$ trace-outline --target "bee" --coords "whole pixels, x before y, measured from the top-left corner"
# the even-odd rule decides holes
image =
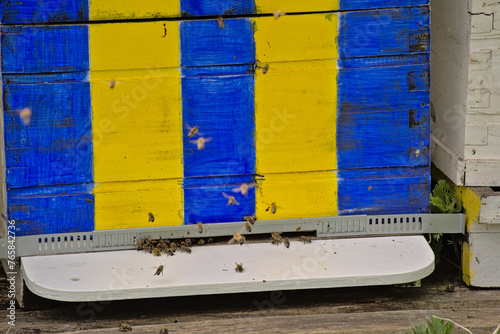
[[[187,136],[189,138],[191,138],[197,134],[201,136],[202,135],[203,135],[199,130],[198,126],[190,127],[189,124],[186,124],[187,129],[188,127],[189,132]]]
[[[240,272],[240,273],[244,271],[243,264],[243,263],[238,264],[238,263],[235,262],[236,266],[235,270],[236,272]]]
[[[213,239],[212,238],[208,238],[207,241],[208,245],[209,244],[213,242]]]
[[[269,64],[265,64],[262,68],[263,72],[263,74],[266,74],[268,72],[269,68]]]
[[[18,112],[21,122],[26,126],[30,124],[31,120],[32,113],[32,109],[30,107],[26,107],[19,111]]]
[[[301,240],[304,244],[307,243],[311,243],[311,241],[312,243],[311,238],[305,236],[301,236],[300,238],[300,242]]]
[[[247,196],[248,194],[249,189],[250,189],[254,188],[256,184],[252,182],[253,183],[243,183],[238,187],[232,189],[232,191],[236,193],[240,193],[244,196]]]
[[[283,241],[283,239],[281,235],[279,234],[281,233],[274,232],[271,234],[272,240],[273,238],[272,243],[278,245],[282,243]]]
[[[168,334],[168,329],[166,327],[162,327],[159,332],[159,334]]]
[[[298,226],[296,229],[297,232],[301,230],[301,226]]]
[[[190,140],[190,143],[195,144],[197,145],[197,149],[200,150],[206,149],[205,148],[205,143],[210,142],[210,141],[212,138],[210,137],[206,138],[202,137],[200,137],[196,140]]]
[[[188,239],[185,239],[185,244],[187,247],[191,247],[192,245],[191,239],[190,238],[186,238]]]
[[[230,244],[236,242],[237,242],[241,245],[245,242],[246,238],[238,232],[236,233],[234,233],[232,238],[230,239],[228,243]]]
[[[154,247],[151,245],[143,245],[143,248],[142,248],[145,252],[152,253],[152,251]]]
[[[277,19],[281,16],[286,15],[278,10],[275,10],[273,13],[274,18]]]
[[[184,245],[182,245],[180,249],[182,253],[183,252],[187,252],[189,255],[191,252],[191,248],[188,247]]]
[[[228,199],[228,201],[226,205],[232,205],[237,204],[235,205],[240,205],[240,203],[236,200],[234,196],[231,196],[227,194],[224,192],[222,192],[223,196]]]
[[[267,207],[265,211],[268,212],[270,209],[271,211],[272,212],[270,213],[275,214],[277,210],[277,206],[275,202],[274,202],[268,207]]]
[[[116,81],[115,79],[111,79],[109,83],[109,87],[112,89],[115,87]]]
[[[198,245],[201,246],[205,244],[205,240],[203,239],[199,239],[198,241]]]
[[[144,241],[141,239],[140,239],[136,241],[136,249],[138,250],[142,250],[144,245]]]
[[[200,220],[197,224],[198,228],[198,233],[200,233],[200,235],[203,231],[203,225],[201,221]]]
[[[170,248],[166,248],[168,249],[165,249],[165,251],[168,257],[169,256],[174,256],[175,254]]]
[[[119,331],[124,332],[131,331],[132,329],[132,327],[124,323],[121,323],[119,327]]]
[[[149,212],[148,214],[149,222],[154,222],[155,218],[152,212]]]
[[[244,216],[243,219],[244,220],[251,224],[252,225],[254,225],[256,220],[256,218],[255,214],[251,216]]]
[[[152,249],[152,251],[153,255],[157,256],[161,256],[161,250],[155,247],[155,248]]]
[[[224,19],[222,17],[218,17],[217,20],[218,25],[220,29],[223,29],[224,27]]]
[[[163,276],[163,274],[164,266],[162,265],[160,265],[157,269],[154,275],[154,276],[157,275],[159,276],[161,272],[162,276]]]
[[[284,245],[287,249],[288,248],[290,247],[290,241],[288,237],[286,237],[283,239]]]
[[[252,226],[248,221],[245,225],[245,228],[247,232],[251,232],[252,230]]]
[[[175,252],[175,251],[177,248],[177,244],[175,242],[171,242],[170,244],[170,248]]]

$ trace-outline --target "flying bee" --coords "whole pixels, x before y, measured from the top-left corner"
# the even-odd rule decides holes
[[[149,212],[148,214],[149,222],[154,222],[155,218],[152,212]]]
[[[247,196],[248,194],[249,189],[250,189],[254,188],[256,184],[253,182],[251,183],[243,183],[238,187],[232,189],[232,191],[236,193],[240,193],[244,196]]]
[[[243,264],[243,263],[238,264],[238,263],[235,262],[236,266],[235,270],[236,272],[240,272],[240,273],[244,271]]]
[[[155,247],[152,251],[153,255],[157,256],[161,256],[161,250]]]
[[[163,276],[163,272],[164,266],[162,265],[160,265],[157,269],[154,275],[154,276],[157,275],[159,276],[161,272],[162,276]]]
[[[197,224],[198,228],[198,233],[200,233],[200,235],[203,231],[203,225],[201,221],[200,220]]]
[[[180,248],[181,252],[187,252],[189,255],[191,252],[191,248],[187,246],[183,245]]]
[[[121,323],[119,327],[119,331],[123,332],[127,332],[132,330],[132,327],[124,323]]]
[[[300,242],[301,240],[304,244],[306,243],[310,243],[312,242],[311,238],[305,236],[301,236],[300,238]]]
[[[205,147],[205,143],[210,142],[210,140],[213,138],[209,137],[207,138],[201,137],[200,137],[196,140],[190,140],[190,143],[195,144],[197,145],[197,149],[199,150],[203,150]]]
[[[235,205],[240,205],[240,203],[236,200],[234,196],[231,196],[227,194],[224,192],[222,192],[223,196],[228,199],[228,201],[226,205],[232,205],[237,204]]]
[[[191,247],[192,245],[191,239],[190,238],[186,238],[188,239],[185,239],[185,244],[187,247]]]
[[[271,234],[272,240],[273,238],[272,243],[278,245],[282,243],[284,241],[281,235],[279,234],[281,233],[274,232]]]
[[[18,112],[21,122],[26,126],[30,124],[32,115],[32,110],[30,107],[26,107],[19,111]]]
[[[283,13],[279,11],[281,10],[275,10],[273,13],[274,18],[277,19],[281,16],[286,15]]]
[[[252,225],[254,225],[256,220],[256,217],[254,213],[252,216],[244,216],[243,219],[244,220],[246,221]]]
[[[218,27],[221,29],[225,28],[224,27],[224,19],[222,17],[218,17],[217,19]]]
[[[252,225],[248,222],[246,223],[245,224],[245,228],[247,232],[251,232],[252,230]]]
[[[199,239],[198,241],[198,245],[201,246],[205,244],[205,240],[203,239]]]
[[[188,127],[189,132],[187,136],[189,138],[191,138],[197,134],[200,136],[204,135],[199,131],[199,130],[198,126],[190,127],[189,124],[186,124],[187,129]]]
[[[284,245],[287,249],[288,248],[290,247],[290,241],[288,237],[286,237],[283,239]]]
[[[241,245],[246,241],[245,237],[238,232],[236,233],[234,233],[232,238],[230,239],[228,243],[230,244],[236,242],[237,242]]]

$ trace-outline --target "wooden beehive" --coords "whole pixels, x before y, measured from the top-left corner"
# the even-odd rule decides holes
[[[389,0],[325,1],[182,1],[178,3],[163,1],[88,1],[25,0],[2,3],[2,77],[5,150],[5,205],[9,219],[16,220],[17,236],[70,232],[238,221],[254,212],[260,220],[366,214],[429,212],[429,102],[429,8],[426,0],[396,1]],[[243,183],[257,183],[246,195],[232,191]],[[234,196],[240,205],[228,205],[223,193]],[[189,126],[199,128],[199,133],[188,139]],[[191,141],[206,138],[204,150]],[[276,203],[276,212],[267,208]]]

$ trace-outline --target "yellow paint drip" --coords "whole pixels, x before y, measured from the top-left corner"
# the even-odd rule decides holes
[[[268,174],[264,175],[264,179],[258,181],[258,187],[256,193],[256,216],[262,220],[269,220],[314,217],[335,216],[338,214],[337,199],[337,177],[335,172],[331,171],[325,171],[323,172],[293,173],[273,174]],[[276,214],[272,214],[270,210],[266,211],[273,201],[277,206]]]
[[[90,20],[105,20],[128,19],[155,18],[179,16],[180,12],[180,1],[143,0],[139,1],[135,0],[90,0]]]

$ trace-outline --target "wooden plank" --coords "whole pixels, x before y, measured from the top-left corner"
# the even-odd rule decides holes
[[[1,22],[5,24],[17,24],[59,22],[79,22],[107,20],[128,20],[169,18],[183,16],[224,16],[262,14],[271,14],[277,11],[283,13],[323,12],[324,11],[372,9],[428,5],[429,0],[408,0],[403,4],[397,0],[330,0],[326,1],[318,0],[310,1],[306,3],[299,0],[262,0],[252,1],[246,0],[242,1],[230,0],[218,1],[196,0],[163,1],[157,0],[147,0],[138,2],[131,0],[120,1],[116,0],[96,0],[86,1],[80,0],[69,3],[65,1],[53,0],[38,1],[34,0],[25,0],[17,1],[5,0],[0,7],[0,14]]]

